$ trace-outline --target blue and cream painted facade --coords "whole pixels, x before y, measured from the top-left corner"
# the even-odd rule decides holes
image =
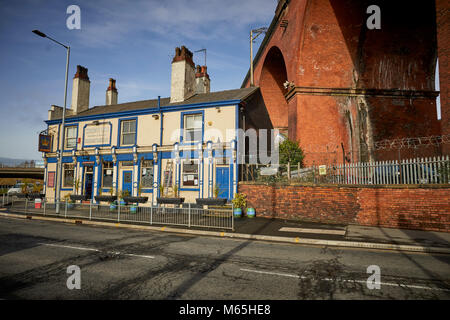
[[[185,198],[187,202],[195,202],[195,198],[212,197],[216,182],[216,172],[224,173],[216,168],[226,168],[229,175],[226,193],[229,200],[237,192],[238,170],[236,159],[237,135],[231,133],[239,127],[239,108],[240,100],[230,100],[188,105],[164,106],[152,108],[86,116],[74,116],[66,119],[65,127],[76,127],[76,145],[70,148],[64,148],[62,161],[63,165],[73,164],[74,180],[79,180],[79,190],[75,190],[75,183],[72,188],[62,187],[61,199],[66,194],[85,194],[88,189],[86,185],[86,170],[92,170],[92,197],[99,194],[100,187],[103,194],[109,194],[111,187],[102,187],[104,178],[102,164],[112,162],[112,186],[114,194],[123,189],[123,171],[132,171],[132,195],[137,196],[142,174],[142,161],[149,160],[153,167],[153,187],[141,188],[141,196],[147,196],[155,203],[156,197],[160,195],[159,186],[163,180],[164,171],[171,159],[173,164],[172,185],[178,186],[180,196]],[[61,120],[47,120],[48,132],[54,137],[52,151],[45,155],[46,186],[45,190],[47,198],[55,198],[56,185],[48,184],[48,175],[57,171],[57,151],[62,145]],[[185,133],[183,126],[188,115],[202,115],[202,132],[200,141],[188,142],[182,139]],[[184,182],[183,163],[187,158],[193,159],[198,166],[198,181],[192,186],[186,186]],[[136,121],[136,130],[134,143],[125,145],[121,142],[122,124],[126,121]],[[68,137],[66,134],[66,146]]]

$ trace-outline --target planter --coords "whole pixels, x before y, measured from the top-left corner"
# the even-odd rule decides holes
[[[19,198],[26,198],[28,195],[29,194],[23,193],[16,193],[15,195]]]
[[[26,197],[30,200],[38,199],[42,199],[45,195],[38,193],[30,193],[32,194],[27,194]]]
[[[198,205],[213,205],[222,206],[226,204],[227,199],[223,198],[198,198],[197,197],[196,202]]]
[[[68,202],[67,205],[67,209],[73,209],[74,207],[74,203]]]
[[[157,201],[157,203],[162,204],[177,204],[179,205],[183,203],[185,199],[186,198],[159,198],[158,196]]]
[[[87,195],[70,195],[70,199],[73,201],[77,201],[78,200],[83,201],[87,200]]]
[[[130,206],[130,213],[136,213],[137,211],[138,206],[134,204]]]
[[[148,201],[148,197],[141,197],[127,196],[122,199],[127,203],[146,203]]]
[[[126,204],[125,200],[122,198],[122,200],[121,198],[119,202],[120,206],[125,206]]]
[[[240,218],[242,215],[242,209],[240,208],[235,208],[233,212],[234,217],[236,218]]]
[[[255,209],[253,208],[247,208],[246,214],[248,218],[253,218],[255,215]]]
[[[110,204],[110,211],[115,211],[117,209],[117,205],[113,202],[111,203]]]
[[[113,196],[99,195],[94,197],[97,202],[103,201],[106,202],[112,202],[116,200],[117,200],[117,196]]]

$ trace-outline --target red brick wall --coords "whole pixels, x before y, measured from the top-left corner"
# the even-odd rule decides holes
[[[450,232],[450,187],[437,187],[429,188],[413,186],[405,187],[391,187],[387,186],[365,187],[315,186],[254,184],[240,182],[238,191],[247,195],[247,206],[255,208],[257,216],[320,222],[348,224],[349,223],[364,225]]]

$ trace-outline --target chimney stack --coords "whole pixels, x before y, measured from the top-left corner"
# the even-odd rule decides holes
[[[210,79],[208,74],[207,73],[207,66],[203,66],[197,65],[195,77],[196,89],[196,93],[198,94],[205,93],[209,93],[210,91]]]
[[[77,114],[88,109],[89,107],[90,82],[88,75],[88,69],[77,64],[77,71],[75,75],[73,80],[72,95],[72,109],[74,114]]]
[[[118,103],[118,92],[115,84],[116,82],[116,80],[111,78],[109,80],[109,87],[107,88],[106,95],[106,105],[113,105]]]
[[[184,45],[180,48],[176,47],[175,51],[175,55],[172,61],[171,89],[170,103],[181,102],[191,97],[196,93],[195,88],[195,66],[193,60],[193,56],[192,52],[188,50]]]

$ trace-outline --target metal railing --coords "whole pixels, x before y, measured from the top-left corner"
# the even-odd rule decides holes
[[[88,203],[74,203],[66,201],[61,204],[61,210],[59,214],[56,214],[56,203],[50,199],[42,199],[40,203],[26,198],[10,197],[3,199],[3,205],[9,207],[12,212],[18,212],[30,215],[36,214],[46,216],[55,216],[65,218],[78,218],[83,219],[134,223],[155,225],[171,225],[193,227],[234,230],[233,207],[209,207],[201,208],[189,203],[185,204],[181,207],[172,205],[159,206],[149,205],[148,206],[118,203],[104,204],[95,204],[92,200]]]
[[[279,165],[274,174],[264,174],[264,170],[270,173],[270,170],[264,168],[260,165],[244,165],[244,181],[269,182],[300,182],[342,184],[374,185],[389,184],[450,184],[450,156],[438,156],[440,157],[407,159],[401,160],[370,162],[364,162],[335,165],[314,166],[307,168],[302,168],[295,166]]]

